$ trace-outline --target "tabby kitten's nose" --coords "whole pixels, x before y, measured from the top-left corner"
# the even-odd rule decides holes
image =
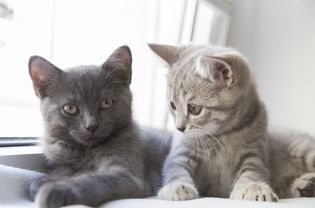
[[[97,123],[91,124],[90,124],[85,128],[92,133],[96,133],[94,132],[98,129],[99,125]]]
[[[178,130],[183,132],[185,130],[185,126],[181,127],[176,127]]]

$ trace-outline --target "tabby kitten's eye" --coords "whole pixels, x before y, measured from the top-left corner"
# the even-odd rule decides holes
[[[70,115],[73,115],[77,113],[78,111],[78,107],[76,105],[72,104],[68,104],[64,106],[63,109],[64,112]]]
[[[199,115],[202,109],[202,106],[200,106],[192,104],[188,104],[188,109],[189,113],[191,113],[193,115]]]
[[[169,103],[172,109],[175,110],[176,110],[176,106],[174,102],[170,101],[170,103]]]
[[[111,99],[106,99],[102,101],[101,100],[100,107],[102,109],[106,109],[112,106],[113,102],[113,100]]]

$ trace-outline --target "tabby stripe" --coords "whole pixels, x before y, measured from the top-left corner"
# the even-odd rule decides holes
[[[252,181],[254,181],[262,177],[254,177],[247,175],[242,175],[248,172],[250,172],[265,176],[268,176],[268,173],[266,169],[254,163],[250,163],[250,164],[244,166],[237,175],[234,180],[233,183],[234,184],[240,179],[238,178],[244,177],[250,179]],[[264,179],[267,177],[263,177]]]
[[[164,167],[165,170],[169,170],[167,171],[171,173],[174,171],[183,171],[183,170],[189,174],[192,174],[192,171],[188,164],[184,163],[186,164],[180,163],[173,163],[169,164],[165,164],[167,165]]]
[[[238,126],[236,126],[229,131],[228,131],[224,134],[232,134],[234,132],[238,132],[245,128],[249,127],[253,123],[255,122],[257,117],[259,116],[261,109],[261,108],[258,102],[257,102],[253,105],[255,105],[251,111],[248,111],[248,113],[242,117],[242,122],[240,122]],[[233,117],[231,113],[231,115],[229,120],[234,118]]]
[[[242,175],[248,172],[252,172],[261,175],[265,180],[269,175],[267,169],[261,166],[256,163],[252,162],[247,162],[249,163],[244,164],[239,171],[237,175],[236,172],[234,175],[236,176],[233,183],[234,183],[241,177],[243,177]],[[258,178],[253,178],[251,177],[253,181]],[[249,177],[245,175],[244,177],[247,177],[249,178],[250,176]]]
[[[249,175],[243,175],[242,178],[246,178],[252,181],[255,181],[257,179]]]
[[[182,152],[175,154],[170,155],[168,159],[170,161],[174,161],[178,160],[179,157],[186,158],[187,158],[187,164],[190,159],[194,161],[195,162],[199,161],[198,160],[198,156],[190,153],[189,151],[184,151],[186,152]]]
[[[187,181],[187,179],[191,179],[190,180],[192,179],[189,177],[186,176],[188,175],[181,173],[183,174],[179,174],[169,175],[165,178],[164,182],[165,184],[175,181],[179,181],[184,182],[182,181]]]
[[[175,149],[175,152],[174,149],[171,155],[169,155],[169,158],[173,159],[172,160],[177,158],[175,157],[184,157],[188,158],[190,154],[190,151],[188,150],[176,150],[178,151],[177,153]]]
[[[240,168],[241,168],[246,160],[252,158],[259,158],[259,155],[257,153],[251,152],[247,152],[247,153],[242,155],[239,160],[239,161],[235,167],[233,174],[233,175],[237,175],[235,174],[238,173]]]
[[[242,167],[239,173],[239,175],[241,175],[246,172],[249,171],[253,172],[258,173],[261,175],[264,174],[264,176],[268,175],[267,169],[258,165],[259,164],[253,163],[249,163]]]

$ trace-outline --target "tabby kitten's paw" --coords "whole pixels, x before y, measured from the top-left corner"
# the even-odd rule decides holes
[[[259,201],[276,202],[278,201],[278,197],[277,196],[269,186],[265,183],[261,183],[255,182],[256,183],[251,183],[246,186],[242,187],[235,187],[230,196],[231,199],[247,200],[254,201]]]
[[[159,199],[175,201],[182,200],[188,200],[198,198],[198,192],[196,188],[192,185],[188,183],[185,183],[175,182],[165,185],[158,193],[158,197]]]
[[[74,204],[78,204],[80,200],[80,198],[76,192],[70,187],[66,184],[56,183],[47,183],[42,186],[39,190],[38,194],[36,195],[35,202],[40,206],[38,207],[49,208],[57,208],[68,205]]]
[[[314,197],[315,195],[315,173],[306,173],[296,179],[295,179],[290,188],[292,197]]]

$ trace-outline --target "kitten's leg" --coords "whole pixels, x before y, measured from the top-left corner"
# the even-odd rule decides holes
[[[241,156],[238,166],[237,164],[235,183],[232,192],[230,196],[231,199],[250,200],[255,201],[271,201],[275,202],[279,199],[267,182],[266,182],[268,178],[269,172],[264,163],[258,156],[257,158],[257,153],[249,152]]]
[[[163,172],[164,178],[164,186],[159,190],[158,194],[158,198],[166,200],[186,200],[198,198],[198,192],[195,186],[191,175],[197,163],[197,161],[189,157],[187,152],[182,152],[178,154],[171,153],[168,157],[165,163]]]
[[[294,180],[290,187],[291,195],[293,197],[315,197],[315,173],[306,173]]]
[[[119,166],[107,167],[106,172],[77,175],[67,179],[44,184],[40,189],[36,197],[36,201],[40,207],[51,208],[55,208],[75,204],[82,204],[92,206],[97,206],[103,202],[115,199],[126,198],[144,197],[149,194],[145,190],[145,185],[141,176],[135,176],[131,171]]]
[[[29,188],[29,194],[31,198],[32,201],[34,201],[38,191],[42,185],[48,182],[56,181],[58,179],[57,177],[43,176],[31,182],[31,184]]]

